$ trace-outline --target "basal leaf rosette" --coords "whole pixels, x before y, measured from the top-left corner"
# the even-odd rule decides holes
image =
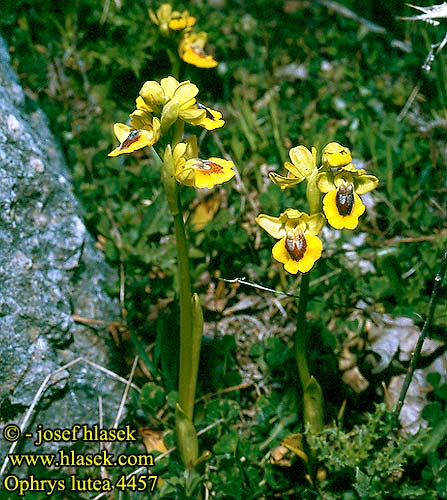
[[[323,211],[330,225],[336,229],[341,229],[346,228],[352,230],[357,227],[359,218],[365,211],[365,207],[359,195],[364,194],[374,189],[378,184],[378,179],[374,176],[365,173],[365,170],[356,168],[351,162],[334,173],[328,169],[318,174],[317,181],[318,188],[322,193],[326,193],[323,199]]]
[[[110,157],[115,157],[122,154],[131,153],[145,147],[154,145],[159,140],[160,134],[160,121],[155,117],[148,123],[144,123],[144,128],[134,128],[121,123],[116,123],[114,126],[114,134],[120,142],[120,145],[107,155]],[[139,123],[143,124],[142,119]]]
[[[187,63],[200,68],[212,68],[217,66],[218,62],[210,55],[204,51],[207,39],[207,33],[204,32],[194,33],[189,30],[185,30],[179,44],[178,50],[180,58]]]
[[[256,218],[256,222],[273,237],[279,240],[274,246],[272,250],[272,255],[274,259],[283,264],[286,271],[292,274],[296,274],[299,272],[305,273],[309,271],[320,257],[322,252],[323,246],[321,241],[317,236],[326,221],[321,213],[311,215],[289,208],[278,217],[261,214]]]
[[[311,175],[317,167],[316,166],[316,150],[313,146],[311,151],[304,146],[300,145],[289,150],[289,155],[292,162],[285,162],[284,165],[288,172],[287,176],[283,176],[274,172],[270,172],[269,176],[273,183],[281,187],[283,190],[289,187],[291,187],[300,183]]]

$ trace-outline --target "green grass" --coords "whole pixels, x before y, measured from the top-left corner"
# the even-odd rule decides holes
[[[343,433],[355,432],[364,424],[378,445],[386,447],[387,428],[371,424],[367,411],[377,414],[372,401],[361,401],[341,380],[336,357],[349,330],[365,338],[364,323],[351,319],[361,299],[379,312],[412,317],[419,325],[426,314],[432,281],[447,243],[446,221],[447,193],[445,127],[422,125],[447,119],[446,54],[439,53],[429,74],[420,70],[430,44],[440,39],[443,31],[427,25],[398,21],[395,16],[413,14],[409,8],[390,4],[391,14],[368,9],[369,2],[342,2],[388,30],[384,36],[371,31],[315,2],[224,1],[222,9],[198,0],[174,7],[187,8],[198,18],[198,27],[209,34],[209,44],[221,65],[208,71],[182,65],[181,78],[196,82],[203,101],[222,111],[227,123],[223,129],[200,136],[202,155],[226,155],[234,160],[241,179],[216,190],[220,207],[210,223],[200,230],[189,226],[194,285],[204,299],[207,326],[195,421],[199,430],[214,424],[201,438],[201,450],[210,449],[213,456],[199,467],[199,476],[186,485],[177,455],[162,459],[157,466],[166,488],[153,498],[182,498],[197,484],[206,486],[217,498],[253,499],[288,498],[421,498],[436,485],[438,498],[446,498],[445,452],[435,446],[426,454],[413,449],[408,441],[396,442],[396,454],[371,454],[371,470],[352,465],[352,448],[341,452],[330,439],[324,444],[331,460],[325,481],[308,483],[305,465],[290,453],[287,467],[270,462],[271,452],[287,434],[303,431],[290,333],[296,312],[293,300],[281,300],[287,319],[273,306],[273,294],[223,284],[217,279],[243,277],[278,290],[297,293],[297,281],[271,259],[272,239],[261,233],[254,220],[259,212],[277,215],[287,207],[301,208],[306,197],[300,185],[283,193],[266,178],[269,170],[281,171],[289,149],[300,144],[320,149],[333,139],[351,148],[355,163],[381,179],[371,197],[371,204],[356,233],[345,231],[324,243],[325,251],[312,274],[310,314],[310,361],[327,395],[327,424],[335,422],[343,400],[347,400]],[[116,143],[111,130],[114,122],[125,122],[143,81],[169,76],[169,61],[164,51],[157,51],[160,41],[143,2],[96,2],[92,0],[25,2],[5,2],[0,27],[11,48],[12,61],[29,95],[45,110],[68,161],[89,231],[97,238],[109,263],[123,272],[127,323],[132,336],[151,361],[151,383],[157,386],[153,402],[149,396],[138,403],[134,418],[140,424],[167,432],[166,440],[172,443],[176,381],[175,342],[172,338],[177,310],[175,294],[175,246],[172,240],[172,226],[158,172],[144,152],[112,161],[106,157]],[[226,307],[239,306],[231,315],[248,314],[275,335],[262,341],[253,333],[243,354],[237,340],[240,330],[224,327],[225,311],[215,305],[218,298]],[[388,470],[401,451],[410,465],[394,481],[367,482],[374,469]],[[243,382],[238,362],[256,363],[262,376],[248,387],[222,392]],[[446,340],[446,295],[443,287],[433,333]],[[365,273],[344,247],[362,232],[363,237],[356,256],[374,266]],[[421,88],[409,112],[402,118],[401,111],[416,84]],[[184,190],[186,212],[192,217],[196,208],[194,193]],[[403,40],[413,47],[408,54],[392,46],[391,39]],[[445,393],[432,397],[445,420]],[[340,484],[339,469],[348,470],[348,481]],[[117,296],[123,282],[110,285],[110,293]],[[446,441],[440,430],[438,445]],[[136,495],[119,498],[150,498]]]

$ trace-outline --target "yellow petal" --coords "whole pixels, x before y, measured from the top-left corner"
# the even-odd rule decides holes
[[[179,85],[179,83],[174,77],[170,76],[165,78],[161,79],[160,84],[167,98],[170,99],[173,97],[175,91]]]
[[[285,167],[294,175],[299,178],[304,177],[308,177],[313,170],[316,166],[315,158],[312,152],[308,150],[305,146],[300,145],[294,148],[290,149],[289,153],[292,163],[288,162],[285,163]]]
[[[164,104],[166,98],[165,93],[162,87],[158,82],[154,81],[146,81],[143,85],[139,93],[139,94],[150,109],[152,109],[153,105],[158,106]]]
[[[219,64],[211,55],[207,54],[202,50],[197,47],[190,46],[186,49],[181,55],[182,60],[189,64],[190,64],[199,68],[209,69],[215,67]]]
[[[234,167],[233,162],[216,158],[210,158],[204,161],[205,168],[200,168],[196,170],[195,186],[198,188],[211,188],[217,184],[221,184],[228,181],[235,176],[235,171],[231,168]]]
[[[197,101],[196,106],[199,110],[204,111],[204,114],[198,119],[193,121],[187,120],[194,125],[200,126],[208,130],[213,130],[221,127],[226,123],[222,118],[222,113],[216,110],[209,108],[198,102]]]
[[[285,237],[284,237],[275,244],[272,249],[272,255],[274,259],[283,264],[284,264],[288,263],[291,259],[290,255],[285,246]]]
[[[195,102],[193,102],[189,108],[179,110],[179,117],[183,120],[194,125],[195,125],[204,119],[206,112],[202,110],[197,107]]]
[[[366,208],[363,203],[361,199],[356,192],[355,194],[354,192],[354,199],[353,210],[352,208],[351,214],[357,217],[358,218],[359,217],[365,212]]]
[[[234,163],[227,160],[212,157],[207,160],[203,160],[196,158],[188,160],[180,171],[175,174],[178,181],[184,184],[198,188],[211,188],[216,185],[227,181],[234,177],[235,173],[233,169]]]
[[[336,142],[331,142],[324,147],[322,154],[322,160],[323,164],[332,167],[342,167],[349,164],[352,160],[352,158],[350,150]]]
[[[318,260],[321,256],[322,250],[323,250],[323,246],[321,241],[318,237],[314,235],[309,233],[305,233],[306,242],[307,244],[307,248],[303,258],[308,257],[314,261]]]
[[[350,214],[346,215],[341,215],[338,210],[336,203],[337,190],[334,189],[325,195],[323,199],[323,211],[330,225],[336,229],[341,229],[345,228],[351,230],[356,228],[358,224],[358,218],[365,212],[365,207],[360,198],[355,192],[354,195],[354,200],[352,209]]]
[[[280,186],[282,190],[285,190],[286,188],[294,186],[300,183],[305,179],[304,177],[300,178],[294,177],[286,177],[279,174],[276,172],[272,171],[268,173],[270,180],[276,185]]]
[[[144,130],[131,130],[130,132],[121,144],[111,152],[107,155],[110,157],[114,157],[119,155],[124,154],[130,153],[147,146],[151,146],[154,142],[154,135],[152,132]]]
[[[181,143],[177,143],[175,147],[174,146],[173,155],[174,161],[177,160],[185,154],[187,148],[187,144],[183,142],[179,142]]]
[[[169,28],[175,31],[177,31],[182,30],[186,28],[191,27],[196,23],[196,18],[192,16],[189,15],[187,11],[186,11],[180,16],[182,17],[177,17],[173,16],[169,23]]]
[[[197,86],[193,84],[188,81],[184,81],[179,84],[173,93],[172,98],[176,100],[181,108],[186,108],[194,105],[196,101],[195,100],[195,96],[198,94],[199,90]]]
[[[114,124],[113,129],[115,135],[120,143],[122,143],[128,136],[133,129],[133,128],[121,123],[118,123]]]
[[[300,266],[299,262],[292,259],[289,259],[289,261],[285,263],[284,268],[285,270],[291,274],[297,274],[300,270]]]
[[[320,258],[323,248],[321,240],[316,236],[305,232],[304,237],[307,245],[306,250],[301,258],[298,260],[293,259],[285,246],[285,239],[280,241],[284,241],[284,244],[279,247],[276,254],[285,260],[285,256],[282,252],[282,247],[289,258],[285,263],[284,267],[286,271],[292,274],[295,274],[299,271],[303,273],[308,272],[313,266],[316,260]]]
[[[133,128],[138,129],[144,129],[148,130],[152,129],[152,125],[153,121],[152,115],[146,111],[142,109],[137,109],[131,113],[130,116],[131,119],[130,124]]]
[[[182,60],[199,68],[211,68],[217,66],[218,62],[213,59],[213,57],[205,53],[204,48],[206,43],[207,35],[204,31],[199,33],[186,34],[179,43],[179,54]]]
[[[256,218],[256,223],[262,228],[269,234],[277,239],[283,238],[285,235],[285,231],[284,224],[281,222],[279,217],[270,216],[265,214],[259,214]]]
[[[137,110],[140,110],[145,111],[150,113],[151,112],[155,111],[156,107],[148,105],[141,96],[138,96],[136,100],[136,106]]]

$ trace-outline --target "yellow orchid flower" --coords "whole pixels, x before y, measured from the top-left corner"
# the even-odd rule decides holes
[[[161,79],[160,84],[156,81],[146,81],[143,85],[139,93],[143,101],[144,105],[148,111],[161,111],[162,107],[171,100],[176,100],[180,107],[185,108],[194,106],[196,102],[195,96],[198,94],[199,90],[196,85],[192,83],[188,80],[183,82],[178,82],[174,77],[171,76]],[[138,108],[139,101],[141,106],[141,101],[136,100]]]
[[[200,110],[204,110],[206,115],[190,122],[191,124],[195,125],[200,126],[210,131],[224,126],[225,122],[222,117],[222,113],[216,110],[214,110],[205,106],[199,102],[197,102],[196,105]]]
[[[330,167],[343,167],[349,164],[352,160],[352,158],[350,150],[336,142],[331,142],[326,145],[323,149],[322,154],[322,160],[323,166]]]
[[[169,22],[169,27],[171,30],[178,31],[188,28],[193,27],[196,22],[196,18],[188,14],[190,13],[186,10],[182,12],[173,11],[171,18]]]
[[[330,171],[324,171],[318,174],[317,181],[318,188],[321,192],[326,193],[323,199],[323,211],[330,225],[336,229],[341,229],[346,228],[351,230],[357,227],[359,218],[365,211],[365,207],[359,195],[369,192],[377,186],[378,180],[375,176],[366,174],[364,170],[355,168],[353,164],[349,164],[340,169],[334,174]]]
[[[164,36],[169,36],[169,30],[178,31],[193,26],[196,21],[196,17],[190,16],[188,11],[178,12],[180,11],[173,11],[170,4],[162,4],[155,12],[151,9],[149,9],[149,17],[154,23],[160,27],[160,30]]]
[[[175,176],[178,182],[191,187],[200,188],[210,188],[228,181],[233,178],[235,174],[233,161],[212,157],[206,160],[200,159],[196,157],[191,157],[191,155],[197,155],[197,144],[195,136],[187,142],[183,142],[176,145],[173,151],[173,159],[175,167]]]
[[[143,111],[147,113],[161,113],[161,124],[162,132],[164,132],[179,118],[190,124],[212,130],[222,127],[225,123],[220,112],[205,106],[196,100],[198,90],[197,86],[188,81],[179,82],[173,77],[163,78],[160,83],[153,81],[149,81],[145,82],[136,101],[137,110]]]
[[[160,122],[157,118],[153,118],[151,126],[147,126],[147,129],[136,129],[121,123],[116,123],[114,126],[114,132],[120,143],[120,145],[107,155],[110,157],[114,157],[122,154],[131,153],[147,146],[151,146],[157,142],[160,136]]]
[[[282,190],[300,183],[311,175],[316,168],[316,149],[313,147],[311,151],[304,146],[300,145],[289,150],[289,155],[292,162],[285,162],[284,166],[288,171],[287,177],[281,175],[274,172],[269,172],[269,177],[273,183],[281,187]]]
[[[284,265],[284,269],[291,274],[304,273],[308,272],[321,255],[323,247],[321,240],[317,236],[324,224],[324,217],[321,213],[310,215],[294,209],[288,209],[278,217],[261,214],[256,218],[256,222],[273,237],[279,240],[274,246],[272,250],[272,254],[273,258]]]
[[[179,54],[181,59],[190,64],[200,68],[212,68],[217,66],[218,62],[210,55],[205,53],[204,48],[206,44],[207,37],[207,33],[203,32],[195,33],[185,32],[179,44]]]
[[[202,120],[206,114],[206,109],[201,109],[197,106],[195,97],[200,90],[193,84],[189,81],[179,82],[172,76],[162,79],[159,83],[155,81],[146,81],[140,91],[140,96],[136,101],[137,109],[143,110],[147,110],[161,114],[160,120],[162,133],[164,133],[175,123],[178,118],[190,123]]]

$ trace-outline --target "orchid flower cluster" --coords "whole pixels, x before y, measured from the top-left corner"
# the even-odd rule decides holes
[[[181,59],[187,63],[200,68],[212,68],[217,66],[218,62],[210,55],[204,51],[207,39],[207,32],[194,32],[193,27],[196,22],[196,18],[190,15],[188,11],[180,12],[172,9],[171,4],[162,4],[155,13],[151,8],[149,12],[150,19],[158,26],[162,35],[167,39],[173,40],[177,45],[178,54]]]
[[[284,190],[307,180],[306,191],[310,214],[288,207],[279,217],[261,214],[256,218],[257,223],[272,236],[279,240],[272,249],[273,258],[284,265],[285,270],[292,274],[308,272],[320,257],[323,249],[323,245],[318,235],[326,222],[335,229],[355,229],[358,225],[358,219],[366,210],[360,196],[374,189],[378,184],[378,179],[353,165],[351,153],[349,149],[335,142],[331,142],[322,150],[322,166],[317,167],[317,153],[314,147],[311,151],[302,145],[292,148],[289,152],[291,162],[286,161],[284,165],[288,173],[286,177],[274,172],[269,173],[270,180]]]
[[[134,152],[149,146],[153,154],[153,159],[161,168],[161,177],[173,221],[177,253],[177,277],[180,318],[179,374],[179,396],[176,411],[176,425],[177,447],[187,471],[191,472],[206,454],[199,458],[197,433],[193,423],[196,385],[199,365],[200,345],[203,333],[203,315],[199,298],[197,293],[192,293],[188,247],[179,186],[181,184],[196,188],[209,188],[230,180],[235,174],[234,165],[232,161],[214,157],[203,159],[199,157],[196,135],[184,138],[184,123],[212,130],[222,127],[225,123],[220,112],[205,106],[196,99],[199,89],[189,81],[178,82],[174,77],[170,76],[159,81],[148,81],[144,83],[136,100],[136,108],[130,115],[130,125],[118,123],[114,125],[114,132],[120,143],[108,156],[113,157]],[[188,23],[189,17],[185,14],[175,18],[177,23]]]
[[[309,369],[307,358],[307,327],[306,314],[309,296],[309,272],[322,253],[323,245],[318,235],[326,223],[336,229],[353,229],[357,227],[359,218],[365,211],[365,206],[359,196],[373,190],[378,184],[378,179],[353,165],[350,149],[332,141],[324,147],[321,157],[321,166],[317,168],[317,152],[314,146],[311,150],[301,145],[289,150],[290,162],[285,162],[286,176],[271,171],[269,175],[272,182],[284,190],[306,181],[306,195],[309,213],[290,208],[286,209],[279,217],[261,214],[256,218],[256,222],[278,241],[272,249],[273,258],[284,265],[284,269],[291,274],[303,273],[301,278],[294,340],[297,369],[302,388],[303,415],[305,424],[312,433],[319,434],[324,428],[324,396],[320,385]]]
[[[187,123],[207,129],[212,130],[222,127],[225,123],[220,112],[205,106],[196,99],[199,89],[189,81],[179,82],[171,76],[161,80],[161,82],[151,81],[145,82],[136,100],[136,108],[130,115],[130,125],[119,123],[114,124],[114,132],[120,143],[108,156],[113,157],[127,153],[131,153],[142,148],[154,146],[163,138],[168,137],[171,129]],[[165,159],[169,158],[173,162],[175,179],[182,184],[197,188],[211,188],[215,185],[228,181],[235,175],[233,162],[223,159],[214,157],[206,159],[199,159],[196,135],[192,135],[183,141],[181,136],[173,139],[172,146],[168,144],[164,153]]]

